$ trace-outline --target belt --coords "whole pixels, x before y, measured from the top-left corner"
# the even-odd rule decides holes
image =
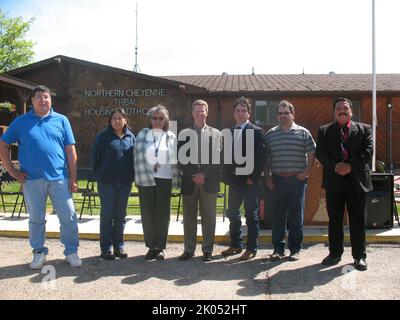
[[[275,172],[272,174],[284,177],[290,177],[298,175],[301,172]]]

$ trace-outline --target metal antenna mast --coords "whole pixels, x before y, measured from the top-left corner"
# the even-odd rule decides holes
[[[140,68],[137,61],[138,51],[138,5],[136,2],[136,11],[135,9],[136,17],[136,37],[135,54],[135,64],[133,70],[135,72],[140,72]]]

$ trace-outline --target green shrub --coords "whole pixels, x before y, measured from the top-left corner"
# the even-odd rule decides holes
[[[0,111],[3,112],[10,113],[12,112],[14,108],[13,104],[7,101],[0,103]]]

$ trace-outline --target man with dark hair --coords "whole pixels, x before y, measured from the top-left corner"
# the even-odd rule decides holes
[[[285,239],[287,220],[289,220],[289,226],[288,247],[290,251],[289,260],[294,261],[298,260],[303,236],[304,199],[307,177],[314,163],[315,157],[315,143],[310,132],[305,128],[294,123],[295,114],[293,104],[283,99],[277,107],[277,117],[280,124],[270,129],[265,136],[265,142],[267,150],[267,157],[265,173],[267,187],[273,191],[273,198],[272,239],[274,250],[271,256],[271,260],[275,261],[281,259],[285,254]]]
[[[243,241],[241,229],[241,219],[240,208],[243,202],[244,204],[246,223],[248,228],[246,250],[240,258],[242,260],[248,260],[254,258],[257,252],[258,246],[259,225],[258,210],[259,184],[261,173],[263,170],[265,158],[265,150],[263,138],[264,133],[262,129],[254,125],[249,121],[251,109],[250,103],[243,97],[235,101],[233,108],[233,116],[236,122],[236,126],[230,130],[233,138],[232,151],[233,151],[232,164],[228,164],[225,158],[224,171],[224,180],[229,186],[229,191],[227,217],[230,219],[230,236],[231,240],[230,247],[222,252],[223,257],[229,256],[241,253],[243,246]],[[254,165],[252,170],[246,173],[241,171],[244,165],[237,160],[243,156]],[[246,150],[250,150],[249,155]]]
[[[351,121],[352,113],[352,104],[350,100],[345,98],[339,98],[334,103],[334,110],[335,122],[319,128],[317,140],[316,156],[323,166],[323,178],[322,185],[326,192],[327,209],[329,218],[329,255],[322,261],[322,265],[335,265],[340,261],[343,253],[343,221],[345,206],[347,207],[350,229],[350,235],[355,269],[362,271],[367,270],[365,241],[366,207],[366,193],[372,190],[369,163],[373,153],[373,147],[371,125]]]
[[[22,183],[25,202],[29,213],[29,237],[34,256],[30,265],[30,269],[41,269],[46,261],[48,249],[45,245],[46,202],[49,195],[60,221],[61,241],[65,247],[64,254],[68,263],[73,267],[79,267],[83,264],[77,253],[79,242],[77,220],[71,192],[76,192],[78,187],[77,182],[77,158],[73,133],[67,117],[53,111],[50,90],[44,86],[38,86],[33,89],[32,96],[32,109],[27,113],[15,119],[0,140],[0,156],[6,169],[18,182]],[[14,167],[11,161],[9,150],[9,145],[18,142],[19,149],[18,153],[19,165],[18,169]]]

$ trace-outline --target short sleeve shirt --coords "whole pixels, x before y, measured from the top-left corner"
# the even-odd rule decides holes
[[[293,123],[288,132],[283,131],[280,126],[273,127],[267,132],[264,138],[267,149],[267,157],[270,167],[271,173],[282,172],[296,172],[305,170],[307,165],[307,155],[316,153],[315,152],[316,145],[310,132],[305,128],[294,123]]]
[[[20,165],[20,169],[28,175],[28,180],[40,179],[42,178],[48,181],[62,180],[68,178],[68,173],[66,151],[65,146],[75,144],[75,141],[70,123],[65,116],[55,112],[51,109],[50,113],[46,116],[42,118],[37,116],[32,108],[32,110],[14,120],[1,139],[9,145],[14,143],[18,143],[18,158]]]

